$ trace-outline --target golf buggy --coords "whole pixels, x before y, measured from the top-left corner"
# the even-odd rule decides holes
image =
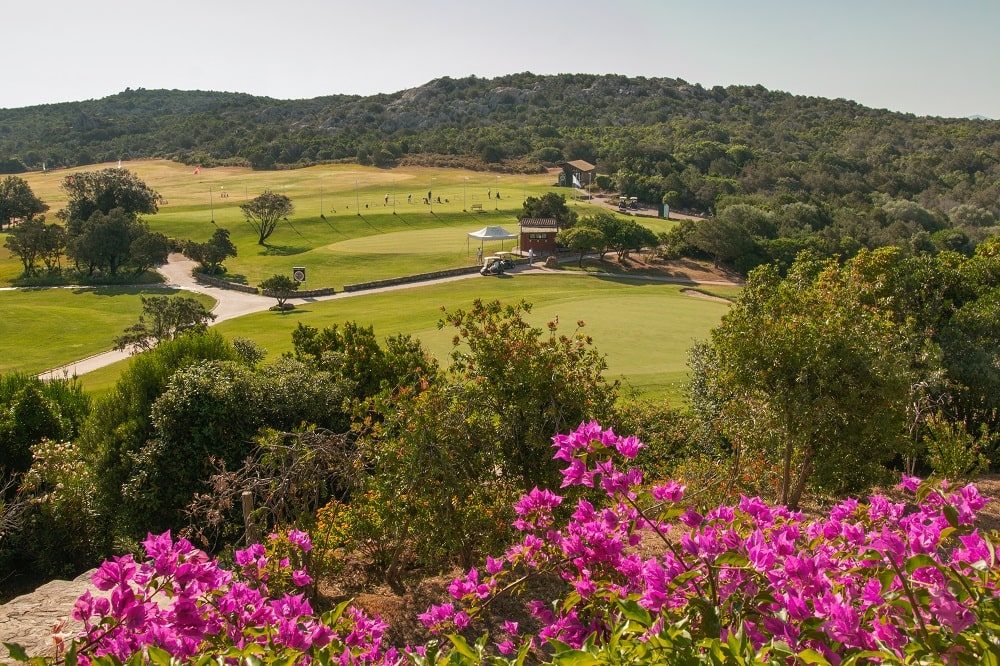
[[[493,256],[498,257],[501,261],[502,265],[505,270],[514,268],[515,264],[514,257],[513,253],[506,251],[496,252]]]
[[[505,269],[502,258],[495,256],[489,256],[484,259],[484,263],[480,271],[481,275],[502,275]]]

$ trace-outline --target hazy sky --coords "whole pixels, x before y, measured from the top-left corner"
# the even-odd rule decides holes
[[[5,3],[0,12],[6,66],[0,81],[0,108],[100,98],[129,88],[234,91],[287,99],[343,93],[365,95],[414,87],[442,76],[493,76],[526,71],[537,73],[615,73],[633,76],[680,78],[704,85],[756,84],[797,94],[851,99],[868,106],[926,115],[1000,117],[1000,0],[509,0],[501,1],[340,0],[18,0]]]

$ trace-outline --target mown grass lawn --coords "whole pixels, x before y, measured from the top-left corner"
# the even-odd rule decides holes
[[[0,296],[0,373],[15,371],[36,374],[110,349],[113,345],[113,339],[127,327],[137,321],[142,310],[141,296],[177,295],[177,290],[159,288],[108,287],[104,288],[57,288],[34,290],[1,290]],[[214,300],[207,296],[185,292],[187,296],[195,297],[209,308],[214,305]]]
[[[291,333],[298,323],[320,328],[353,320],[373,327],[380,340],[403,331],[419,338],[443,365],[447,364],[454,332],[436,327],[445,309],[469,308],[475,298],[513,302],[522,298],[533,304],[530,322],[541,329],[558,316],[560,333],[575,332],[578,319],[586,323],[582,331],[592,336],[596,348],[608,358],[608,378],[619,378],[646,397],[667,399],[674,403],[682,401],[686,374],[687,351],[695,341],[705,339],[727,309],[727,304],[682,295],[680,285],[621,279],[557,274],[538,274],[493,278],[476,277],[445,283],[348,297],[305,305],[287,313],[265,312],[221,323],[217,328],[228,337],[248,337],[267,348],[270,360],[291,349]],[[112,387],[124,364],[118,364],[81,377],[88,390],[100,392]]]
[[[143,217],[151,228],[173,238],[206,241],[219,226],[228,230],[239,254],[225,263],[234,279],[254,285],[276,273],[289,274],[295,266],[307,267],[308,287],[327,287],[475,264],[476,248],[466,234],[488,225],[500,225],[515,233],[524,198],[555,191],[571,197],[572,190],[554,187],[555,177],[549,174],[497,174],[456,169],[413,167],[382,169],[352,165],[326,165],[293,170],[263,172],[234,167],[204,168],[197,175],[191,167],[158,159],[124,164],[165,199],[157,214]],[[291,199],[296,211],[279,223],[273,235],[261,246],[254,230],[245,220],[239,205],[267,190],[283,193]],[[49,222],[67,202],[61,184],[72,172],[111,167],[107,164],[79,169],[22,174],[35,193],[50,206]],[[0,249],[0,286],[9,285],[20,273],[20,261]],[[603,209],[585,202],[570,201],[569,205],[582,216]],[[488,253],[502,248],[495,241],[484,248]],[[649,220],[655,231],[666,221]],[[433,203],[423,203],[430,190]],[[481,213],[473,210],[474,204],[482,207]]]
[[[306,288],[335,286],[475,264],[477,246],[467,234],[492,224],[517,232],[517,217],[525,198],[554,191],[570,195],[570,190],[555,187],[552,174],[518,175],[416,167],[385,169],[348,165],[328,165],[287,171],[258,172],[237,168],[206,168],[195,174],[192,167],[155,160],[124,164],[164,197],[159,213],[145,218],[151,228],[177,239],[207,240],[218,226],[228,229],[239,254],[225,262],[232,279],[254,285],[276,273],[290,275],[293,266],[307,269]],[[451,333],[436,329],[441,307],[468,307],[474,298],[526,299],[534,303],[538,327],[558,314],[562,331],[571,331],[583,319],[599,350],[608,356],[609,376],[620,376],[644,395],[677,397],[685,376],[685,355],[693,340],[704,338],[727,306],[682,295],[679,286],[579,276],[518,276],[499,279],[480,278],[313,304],[285,315],[264,313],[220,325],[225,335],[254,338],[276,355],[291,348],[290,331],[298,321],[318,327],[352,319],[374,326],[381,337],[407,331],[420,337],[436,356],[446,363]],[[111,339],[139,316],[138,289],[133,298],[106,299],[98,304],[70,290],[9,303],[24,303],[0,334],[11,349],[32,346],[31,354],[4,354],[5,368],[39,372],[109,348]],[[296,209],[262,246],[238,206],[268,189],[288,195]],[[54,213],[66,204],[60,185],[74,170],[23,176]],[[112,386],[122,367],[113,366],[84,376],[85,385],[98,392]],[[9,283],[21,272],[18,259],[0,249],[0,284]],[[586,202],[568,203],[581,217],[604,209]],[[673,222],[643,218],[656,232],[668,228]],[[485,244],[486,253],[510,248],[511,242]]]

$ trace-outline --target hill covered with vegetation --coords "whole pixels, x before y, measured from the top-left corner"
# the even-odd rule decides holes
[[[797,96],[756,86],[704,87],[679,79],[577,74],[546,76],[524,73],[495,78],[440,78],[414,89],[366,97],[338,95],[305,100],[279,100],[242,94],[193,91],[131,89],[104,99],[0,110],[0,173],[159,156],[193,164],[238,164],[260,169],[286,168],[333,161],[352,161],[383,166],[405,163],[470,166],[505,171],[533,170],[565,160],[583,159],[597,164],[605,184],[648,202],[712,212],[724,197],[752,196],[772,201],[855,208],[871,205],[872,194],[912,200],[925,207],[946,213],[960,203],[994,210],[1000,200],[1000,122],[915,116],[868,108],[850,101]]]

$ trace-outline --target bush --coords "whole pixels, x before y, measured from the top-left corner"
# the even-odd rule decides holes
[[[969,433],[961,422],[952,422],[940,417],[929,419],[923,441],[926,448],[929,463],[935,475],[942,478],[958,481],[971,479],[989,468],[989,458],[987,454],[991,438],[984,427],[979,437]]]
[[[303,595],[271,596],[270,580],[300,588],[312,581],[291,556],[312,546],[303,533],[292,531],[272,556],[260,544],[236,553],[236,571],[227,572],[185,542],[150,536],[144,543],[149,560],[136,563],[129,555],[103,564],[92,579],[99,589],[112,592],[113,603],[84,594],[73,614],[84,623],[84,636],[71,647],[66,662],[113,664],[141,655],[162,664],[173,658],[188,664],[252,656],[266,665],[307,661],[414,665],[663,663],[670,664],[993,663],[1000,652],[1000,574],[994,542],[974,529],[975,513],[987,503],[973,485],[951,489],[904,477],[901,487],[914,495],[910,506],[875,495],[866,503],[846,499],[823,518],[806,520],[801,514],[749,497],[702,513],[684,499],[685,488],[673,481],[644,487],[641,472],[617,464],[635,458],[643,443],[590,423],[553,439],[566,487],[592,488],[606,497],[599,505],[580,497],[570,518],[557,522],[555,511],[566,498],[549,490],[531,489],[514,507],[521,541],[449,585],[455,602],[431,606],[419,619],[442,639],[396,651],[383,646],[385,625],[342,607],[317,619]],[[528,601],[537,630],[508,621],[500,635],[475,637],[475,619],[501,596],[517,593],[532,577],[555,575],[566,584],[559,598]],[[28,658],[15,647],[14,658]]]

